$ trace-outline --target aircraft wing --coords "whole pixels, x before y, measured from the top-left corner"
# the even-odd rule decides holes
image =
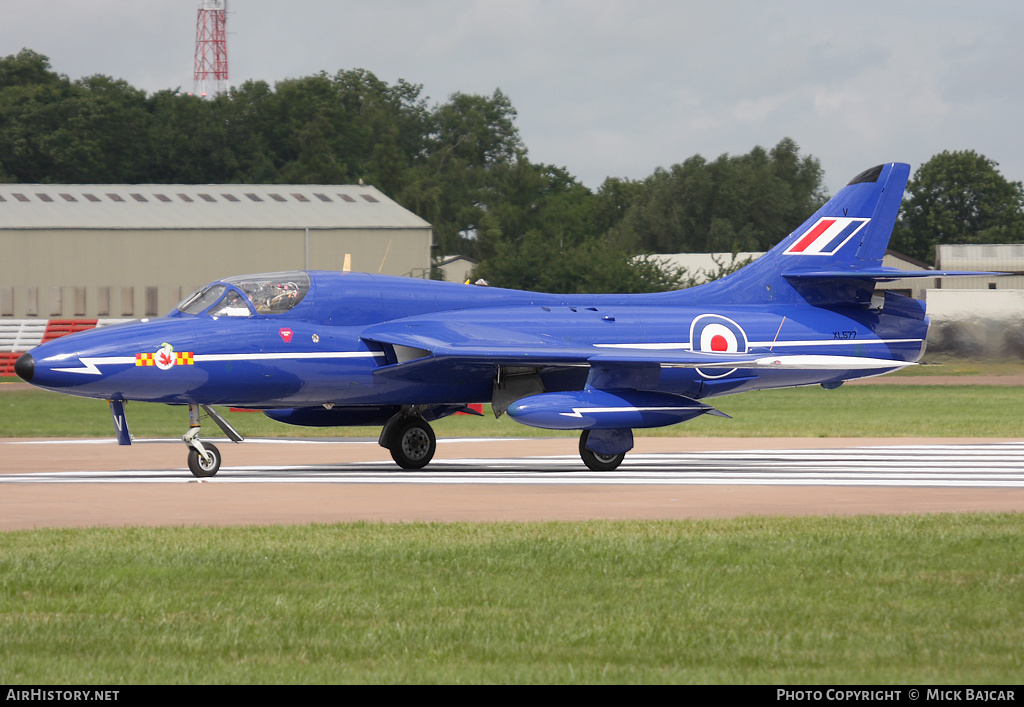
[[[378,329],[365,335],[364,339],[387,349],[390,363],[376,370],[377,375],[393,378],[418,381],[442,380],[450,376],[478,372],[494,372],[499,367],[585,367],[602,366],[643,369],[660,368],[756,369],[853,370],[889,369],[916,364],[885,359],[832,355],[773,355],[769,353],[718,353],[696,352],[687,348],[669,349],[619,348],[610,349],[591,345],[564,345],[551,336],[520,334],[495,327],[473,326],[468,333],[450,325],[439,328],[431,327],[411,327],[406,331]],[[485,332],[491,335],[490,341],[480,336]]]

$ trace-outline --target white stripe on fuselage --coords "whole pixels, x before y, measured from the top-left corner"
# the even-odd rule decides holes
[[[906,339],[831,339],[823,340],[748,342],[748,349],[761,348],[782,348],[790,346],[796,346],[800,347],[813,346],[881,344],[919,343],[923,339],[910,338]],[[693,351],[692,345],[688,342],[679,342],[675,343],[600,343],[594,344],[595,347],[606,348],[647,350],[672,350]]]
[[[79,361],[82,366],[77,368],[55,368],[54,371],[58,372],[81,373],[95,375],[103,375],[97,366],[100,365],[125,364],[134,364],[136,360],[136,356],[125,357],[90,357],[80,358]]]
[[[192,359],[197,362],[206,361],[241,361],[264,360],[277,360],[294,359],[298,360],[317,359],[359,358],[372,357],[384,357],[385,353],[367,351],[363,352],[353,351],[351,352],[331,352],[321,353],[317,352],[299,353],[287,353],[235,354],[195,354]]]
[[[384,352],[360,351],[341,352],[268,353],[232,354],[194,354],[193,362],[240,361],[284,360],[335,359],[385,357]],[[84,357],[79,359],[81,366],[74,368],[57,368],[52,370],[57,372],[78,373],[94,375],[103,375],[97,366],[104,365],[116,365],[135,364],[136,356],[118,356],[116,357]]]

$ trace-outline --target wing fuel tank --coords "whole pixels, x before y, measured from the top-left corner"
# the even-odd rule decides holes
[[[648,391],[620,390],[612,391],[586,389],[581,391],[543,393],[520,399],[508,407],[507,414],[519,423],[539,428],[569,430],[580,429],[589,430],[660,427],[682,422],[704,414],[724,415],[711,406],[680,395]]]

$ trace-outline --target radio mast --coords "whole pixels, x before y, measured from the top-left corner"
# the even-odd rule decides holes
[[[228,63],[226,33],[226,12],[227,0],[200,0],[196,25],[195,65],[194,74],[194,93],[202,97],[228,92]]]

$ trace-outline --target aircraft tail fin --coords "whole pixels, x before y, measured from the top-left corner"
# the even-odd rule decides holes
[[[881,266],[909,176],[909,164],[890,163],[877,166],[858,175],[805,222],[759,259],[729,276],[708,285],[718,291],[715,296],[735,301],[793,302],[803,300],[821,306],[866,306],[870,301],[875,282],[894,278],[895,271]]]

